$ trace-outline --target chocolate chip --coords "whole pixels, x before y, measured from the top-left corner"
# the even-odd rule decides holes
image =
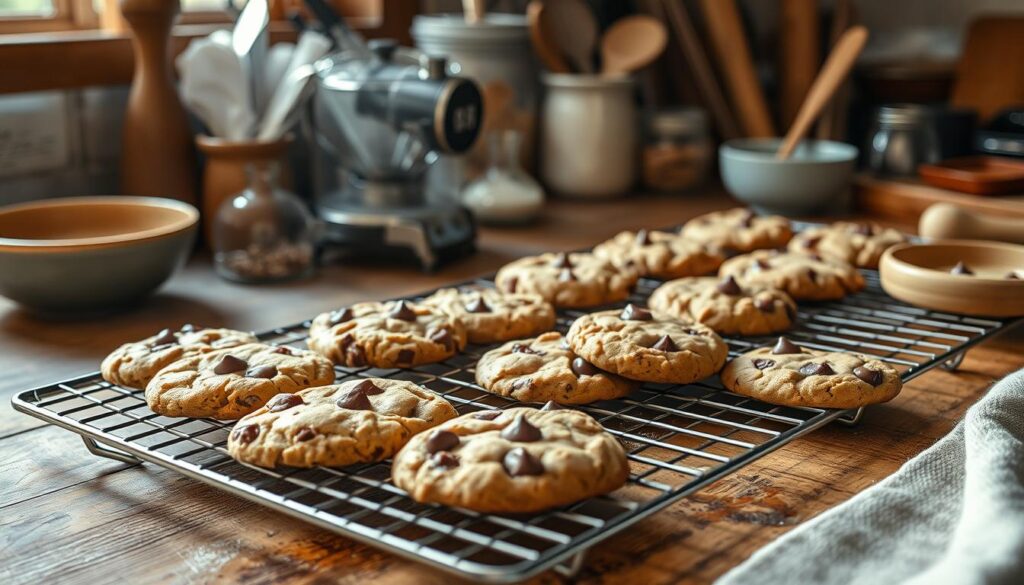
[[[384,390],[376,385],[371,379],[363,379],[352,388],[366,395],[378,395],[384,393]]]
[[[398,364],[412,364],[415,357],[415,351],[410,349],[403,349],[398,352],[396,359]]]
[[[317,433],[313,429],[309,427],[303,427],[298,430],[294,436],[294,440],[297,442],[305,442],[311,440],[316,437]]]
[[[499,417],[503,413],[499,410],[487,410],[485,411],[479,411],[472,414],[473,418],[481,420],[493,420]]]
[[[1016,271],[1011,271],[1005,275],[1004,279],[1020,280],[1021,278]]]
[[[270,412],[280,412],[305,403],[299,395],[288,393],[283,393],[277,395],[270,400],[266,405]]]
[[[570,268],[565,268],[560,271],[558,278],[558,281],[563,282],[568,282],[574,281],[578,280]]]
[[[664,335],[656,341],[651,347],[651,349],[666,352],[673,352],[678,351],[678,347],[674,343],[668,335]],[[697,333],[695,330],[693,334]]]
[[[156,338],[149,344],[152,346],[164,346],[178,343],[178,339],[174,332],[166,328],[159,332]]]
[[[717,291],[723,294],[735,296],[736,295],[741,295],[743,292],[741,288],[733,276],[730,275],[721,280],[716,286]]]
[[[527,345],[516,343],[511,348],[512,353],[520,353],[536,355],[544,355],[545,352],[533,349]]]
[[[645,246],[651,244],[651,241],[648,230],[642,229],[636,232],[635,241],[637,245],[641,246]]]
[[[501,431],[500,436],[506,440],[518,442],[534,442],[542,439],[542,432],[528,421],[524,415],[518,415],[515,420]]]
[[[460,439],[458,435],[449,431],[441,430],[435,430],[429,436],[425,444],[426,451],[431,454],[443,451],[449,451],[460,444]]]
[[[258,437],[260,433],[260,427],[256,424],[247,424],[249,425],[236,426],[232,432],[232,437],[234,440],[244,444],[250,443]]]
[[[802,247],[809,249],[813,249],[817,247],[818,243],[822,240],[822,236],[813,236],[808,238],[802,242]]]
[[[368,399],[366,395],[357,388],[351,388],[336,399],[335,403],[339,408],[343,408],[351,410],[373,410],[372,404]]]
[[[482,295],[478,295],[464,305],[467,312],[474,313],[490,313],[492,310],[483,299]]]
[[[815,375],[832,375],[836,372],[826,363],[807,363],[799,369],[800,373],[806,376]]]
[[[870,224],[866,223],[861,223],[856,225],[854,229],[854,233],[861,235],[868,236],[872,236],[874,233],[874,229]]]
[[[272,353],[286,355],[291,356],[295,355],[292,349],[286,346],[276,346],[272,352]]]
[[[816,281],[817,273],[814,269],[808,268],[806,272],[808,278],[812,281]]]
[[[771,268],[771,264],[767,261],[763,259],[759,258],[755,260],[755,265],[758,269],[763,270],[767,270]]]
[[[392,318],[410,322],[416,321],[417,315],[415,311],[409,303],[403,300],[398,302],[391,310],[388,316]]]
[[[566,410],[563,406],[553,401],[548,400],[540,410],[545,411]]]
[[[881,384],[883,380],[883,374],[879,371],[870,369],[865,367],[860,366],[853,369],[853,373],[856,377],[874,387],[876,387]]]
[[[234,399],[234,403],[244,408],[251,408],[259,405],[262,401],[260,397],[256,395],[247,395],[245,396],[241,396]]]
[[[518,281],[517,277],[513,276],[508,279],[505,283],[505,288],[506,292],[511,293],[515,293],[517,288]]]
[[[571,363],[571,370],[578,376],[592,376],[601,373],[601,370],[581,357],[575,357]]]
[[[963,275],[973,275],[974,273],[971,269],[966,266],[964,262],[960,261],[950,270],[950,274]]]
[[[449,468],[459,467],[459,460],[455,455],[448,451],[442,451],[433,454],[430,458],[431,462],[438,467]]]
[[[754,306],[759,310],[763,312],[768,313],[774,312],[775,308],[775,299],[762,297],[754,300]]]
[[[648,321],[653,319],[653,316],[651,312],[645,309],[636,306],[630,303],[623,310],[620,314],[620,318],[624,320]]]
[[[802,349],[787,338],[780,336],[772,350],[771,353],[776,355],[789,354],[796,354],[803,353]]]
[[[775,365],[776,362],[774,360],[763,358],[756,358],[753,360],[753,364],[758,370],[763,370]]]
[[[529,378],[520,378],[511,383],[511,390],[516,391],[522,389],[531,385],[533,381]]]
[[[455,347],[455,342],[453,337],[448,329],[437,329],[428,334],[428,338],[434,342],[443,345],[447,351],[452,352]]]
[[[218,375],[223,375],[246,370],[248,366],[247,362],[233,355],[228,354],[222,357],[220,361],[213,367],[213,372]]]
[[[552,266],[559,268],[571,268],[573,265],[570,257],[568,253],[559,253],[552,262]]]
[[[366,366],[368,362],[366,356],[365,351],[361,346],[355,345],[350,345],[346,351],[346,362],[349,367],[359,367]]]
[[[277,375],[278,369],[272,365],[263,365],[250,368],[245,372],[245,377],[254,378],[270,379]]]
[[[335,325],[349,321],[355,317],[352,309],[347,307],[342,309],[334,311],[330,314],[329,319],[330,325]]]
[[[507,473],[512,477],[521,476],[534,476],[544,474],[544,468],[542,463],[535,457],[522,447],[517,447],[507,452],[503,459],[503,466]]]

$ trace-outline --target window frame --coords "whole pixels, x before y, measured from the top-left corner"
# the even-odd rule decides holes
[[[35,16],[31,15],[21,16],[13,15],[0,18],[0,34],[32,33],[90,29],[98,28],[101,20],[93,7],[92,0],[53,0],[54,14],[46,16]]]

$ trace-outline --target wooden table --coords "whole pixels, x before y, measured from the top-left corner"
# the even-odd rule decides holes
[[[0,583],[64,582],[97,584],[200,583],[215,581],[255,583],[452,583],[450,577],[273,512],[153,465],[131,467],[88,454],[77,435],[12,411],[9,400],[18,391],[96,370],[102,357],[119,343],[187,322],[259,330],[299,321],[327,309],[357,301],[407,294],[488,272],[516,257],[541,251],[568,249],[594,243],[623,229],[669,225],[732,203],[718,195],[671,198],[640,197],[605,203],[553,203],[541,224],[529,228],[483,231],[478,255],[430,275],[390,266],[331,266],[310,281],[278,286],[248,287],[219,280],[201,255],[143,306],[99,320],[41,321],[0,300]],[[1018,327],[970,351],[958,373],[935,370],[915,379],[894,402],[868,409],[862,423],[854,428],[832,425],[800,439],[594,548],[580,576],[580,582],[648,583],[709,582],[779,535],[880,480],[950,430],[966,409],[997,379],[1024,365],[1024,331]],[[559,582],[561,578],[549,573],[535,582]]]

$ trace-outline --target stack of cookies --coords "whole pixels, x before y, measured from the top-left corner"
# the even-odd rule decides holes
[[[227,440],[227,452],[240,461],[257,466],[342,466],[392,459],[392,481],[417,501],[502,513],[533,512],[614,491],[628,479],[629,465],[625,449],[595,420],[572,406],[626,397],[642,383],[688,384],[720,373],[726,389],[775,404],[848,409],[893,398],[900,390],[900,374],[883,362],[864,356],[808,350],[781,336],[773,346],[757,349],[728,361],[729,346],[721,336],[752,336],[784,332],[799,318],[797,302],[839,299],[864,287],[858,267],[873,267],[886,247],[902,240],[902,234],[873,225],[840,223],[795,235],[786,218],[758,216],[744,208],[697,217],[677,232],[626,231],[595,247],[592,252],[552,253],[518,259],[497,272],[494,288],[475,286],[443,289],[417,301],[363,302],[316,316],[309,327],[309,351],[263,344],[247,332],[187,327],[121,346],[103,361],[102,374],[109,382],[144,391],[149,408],[163,416],[238,420]],[[483,390],[528,405],[460,414],[444,397],[409,381],[369,376],[367,369],[409,368],[445,360],[465,350],[468,344],[491,345],[474,364],[476,382]],[[642,305],[627,302],[640,278],[665,280]],[[592,309],[574,320],[564,335],[556,330],[557,309]],[[335,384],[336,365],[348,379]]]

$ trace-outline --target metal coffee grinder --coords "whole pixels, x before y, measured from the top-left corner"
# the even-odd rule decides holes
[[[317,213],[325,225],[324,238],[327,246],[358,257],[412,258],[428,271],[445,261],[474,251],[476,231],[472,216],[454,197],[430,199],[425,184],[426,172],[442,153],[463,153],[472,146],[481,130],[482,95],[472,80],[448,75],[446,59],[424,56],[391,40],[376,40],[364,45],[350,45],[318,62],[316,90],[311,105],[311,134],[315,142],[313,170]]]

